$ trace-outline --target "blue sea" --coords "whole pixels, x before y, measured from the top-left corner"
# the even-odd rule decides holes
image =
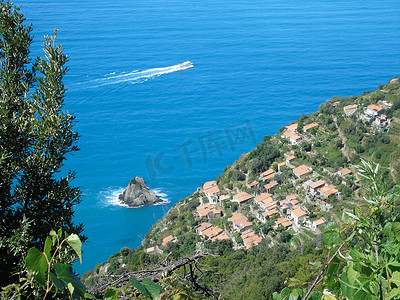
[[[215,178],[242,153],[249,152],[267,135],[275,134],[281,127],[298,118],[301,114],[315,112],[320,103],[333,96],[358,95],[367,90],[371,91],[400,73],[400,1],[354,1],[274,1],[270,0],[254,1],[210,1],[148,0],[144,1],[110,0],[16,0],[26,18],[34,24],[33,56],[42,55],[41,45],[44,35],[49,35],[57,28],[58,38],[69,58],[69,72],[65,79],[68,90],[64,109],[75,112],[80,151],[69,156],[64,169],[77,170],[76,186],[80,186],[83,192],[82,202],[76,208],[76,222],[83,222],[88,240],[84,247],[83,265],[75,264],[76,270],[82,274],[124,247],[137,248],[149,228],[175,203],[191,193],[204,182]],[[117,198],[133,176],[142,176],[149,186],[170,203],[164,205],[132,209],[118,205]]]

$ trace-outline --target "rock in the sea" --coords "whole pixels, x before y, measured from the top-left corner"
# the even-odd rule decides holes
[[[136,177],[131,179],[129,184],[123,193],[119,195],[119,199],[122,203],[126,204],[130,207],[135,207],[153,204],[164,201],[158,197],[153,191],[149,190],[143,179],[144,178]]]

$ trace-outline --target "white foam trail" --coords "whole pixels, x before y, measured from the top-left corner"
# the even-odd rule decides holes
[[[185,70],[195,66],[189,61],[185,62],[180,64],[167,67],[159,68],[155,68],[142,71],[134,71],[117,75],[116,76],[114,72],[107,75],[107,77],[93,80],[85,83],[91,85],[87,87],[93,88],[97,87],[116,84],[127,82],[134,84],[143,82],[155,77],[173,72]]]
[[[110,187],[105,190],[99,192],[99,196],[100,202],[103,206],[104,207],[119,207],[132,208],[127,205],[121,202],[118,198],[120,194],[122,194],[125,189],[126,188],[118,187]],[[161,189],[155,189],[151,190],[154,191],[157,196],[163,200],[163,202],[160,202],[154,205],[162,205],[166,204],[170,202],[166,193],[163,193]],[[143,206],[137,206],[139,207],[135,207],[135,208],[139,208]]]
[[[122,194],[125,188],[121,187],[110,187],[105,190],[99,192],[99,196],[101,204],[105,207],[116,206],[124,207],[128,207],[129,206],[121,202],[118,198],[120,194]]]

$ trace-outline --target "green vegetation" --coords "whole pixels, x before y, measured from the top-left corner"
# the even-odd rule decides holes
[[[366,209],[354,208],[352,212],[345,212],[342,219],[343,223],[339,225],[332,223],[326,226],[323,236],[325,248],[327,252],[327,258],[313,284],[307,290],[300,288],[291,290],[286,288],[279,293],[274,293],[274,299],[320,299],[322,293],[328,299],[400,299],[400,234],[399,209],[398,205],[400,195],[398,191],[394,193],[389,192],[382,173],[378,166],[363,160],[359,168],[360,175],[370,183],[364,188],[365,194],[363,198],[366,204]],[[297,277],[293,281],[292,287],[304,285],[304,281]]]
[[[400,80],[393,80],[374,91],[351,97],[335,97],[320,105],[318,112],[300,116],[294,138],[286,135],[284,126],[276,136],[267,136],[253,151],[242,155],[216,179],[221,200],[200,189],[178,203],[160,220],[154,224],[138,249],[123,248],[80,278],[97,298],[184,299],[210,298],[237,299],[348,299],[400,299],[400,227],[397,185],[400,177]],[[67,58],[55,42],[56,36],[46,37],[43,45],[46,59],[38,58],[32,64],[29,58],[32,27],[24,25],[25,19],[12,4],[1,2],[0,85],[0,234],[0,281],[2,298],[72,298],[76,299],[93,298],[72,270],[71,263],[81,258],[82,225],[73,224],[73,208],[80,200],[80,190],[70,185],[75,173],[69,172],[63,177],[58,174],[68,154],[77,150],[77,133],[73,131],[74,116],[62,111],[65,89],[62,81],[66,71]],[[271,195],[275,212],[253,198],[268,191]],[[379,118],[368,113],[367,107],[372,104],[383,106],[386,116],[379,112]],[[213,213],[200,214],[198,208],[202,203],[213,207]],[[241,192],[252,196],[239,203],[231,199]],[[240,214],[245,217],[237,227],[230,218]],[[304,221],[294,214],[296,207],[306,213]],[[327,182],[322,186],[316,190],[311,185],[320,180]],[[353,112],[345,111],[345,106],[357,104]],[[109,278],[118,278],[121,288]],[[255,180],[259,183],[255,187],[248,184]],[[356,164],[362,164],[357,174]]]
[[[21,272],[27,252],[32,246],[41,249],[46,246],[46,237],[50,231],[59,228],[70,234],[82,234],[83,226],[73,224],[74,205],[80,202],[80,190],[70,184],[75,175],[72,171],[64,175],[59,173],[68,154],[77,150],[76,142],[79,135],[73,131],[74,123],[74,115],[62,111],[65,92],[65,88],[62,80],[67,70],[65,66],[67,59],[60,46],[55,43],[56,36],[46,37],[43,46],[45,58],[38,58],[32,63],[29,48],[32,42],[32,26],[25,25],[24,18],[13,5],[2,1],[0,16],[0,61],[0,221],[0,287],[17,282],[27,274]]]

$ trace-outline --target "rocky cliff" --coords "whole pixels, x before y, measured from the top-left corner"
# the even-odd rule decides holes
[[[126,204],[130,207],[139,207],[139,206],[155,204],[164,201],[158,197],[153,191],[149,190],[143,179],[144,178],[136,177],[131,179],[129,184],[123,193],[119,195],[119,199],[122,203]]]

